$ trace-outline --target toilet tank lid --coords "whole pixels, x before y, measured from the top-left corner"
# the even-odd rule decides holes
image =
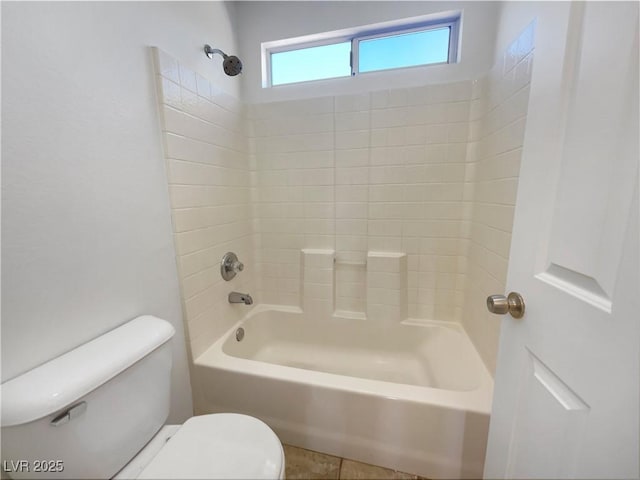
[[[166,321],[150,315],[144,315],[136,318],[56,358],[4,383],[0,387],[1,403],[1,426],[5,427],[18,425],[34,421],[63,409],[111,379],[171,339],[175,332],[173,326]]]

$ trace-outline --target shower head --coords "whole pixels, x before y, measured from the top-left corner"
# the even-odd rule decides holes
[[[235,76],[242,72],[242,63],[237,56],[228,56],[221,50],[212,48],[209,44],[204,46],[204,51],[208,58],[212,59],[214,54],[220,54],[223,58],[223,69],[226,74],[230,76]]]
[[[241,73],[243,65],[239,58],[236,56],[225,56],[223,63],[223,69],[227,75],[231,76],[235,76]]]

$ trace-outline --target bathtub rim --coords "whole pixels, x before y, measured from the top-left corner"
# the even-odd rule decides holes
[[[436,405],[440,407],[467,411],[480,414],[490,415],[493,395],[493,380],[479,354],[461,325],[454,322],[409,319],[399,323],[414,326],[439,326],[452,329],[462,334],[473,350],[478,362],[479,384],[474,390],[450,390],[389,382],[305,369],[232,356],[224,352],[223,345],[247,320],[262,313],[274,311],[298,314],[305,314],[299,307],[265,304],[259,304],[238,321],[208,348],[194,360],[194,366],[199,367],[220,369],[245,375],[254,375],[281,381],[296,383],[303,383],[316,387],[334,390],[347,390],[358,394],[402,400],[423,404]],[[332,318],[343,318],[335,315]]]

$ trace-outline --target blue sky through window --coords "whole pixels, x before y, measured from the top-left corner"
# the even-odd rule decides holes
[[[450,28],[444,28],[377,38],[361,41],[359,45],[359,72],[365,72],[445,62],[448,60]]]
[[[272,85],[278,85],[297,82],[347,76],[351,75],[350,59],[351,41],[321,46],[281,52],[271,54]]]

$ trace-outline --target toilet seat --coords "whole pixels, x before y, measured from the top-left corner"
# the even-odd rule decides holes
[[[277,436],[266,424],[255,418],[245,415],[225,413],[205,415],[193,417],[183,424],[138,476],[139,479],[211,479],[215,478],[232,479],[271,479],[284,478],[284,455],[282,446]]]

